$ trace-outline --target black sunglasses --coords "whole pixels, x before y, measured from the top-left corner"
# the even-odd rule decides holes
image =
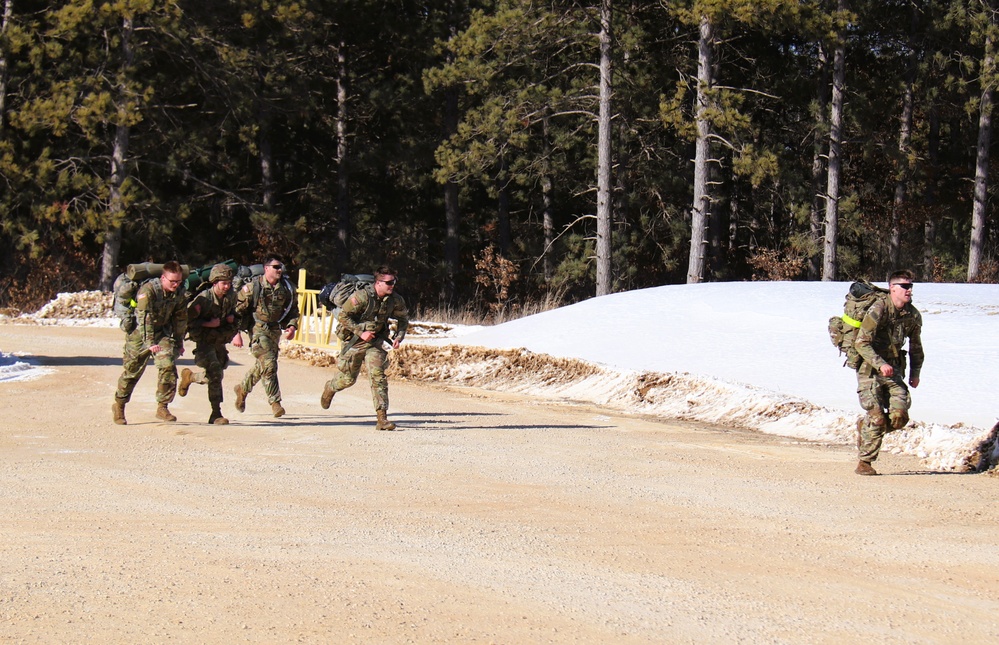
[[[266,265],[276,270],[283,271],[285,267],[284,266],[283,264],[273,264],[271,265]]]
[[[913,288],[913,283],[909,282],[907,283],[895,283],[894,287],[895,286],[902,288],[904,290],[909,290]]]
[[[397,283],[397,279],[393,279],[391,280],[382,280],[381,282],[388,285],[393,286]]]

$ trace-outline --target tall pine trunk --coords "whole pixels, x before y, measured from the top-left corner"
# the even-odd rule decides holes
[[[995,60],[993,31],[989,29],[986,36],[985,49],[980,76],[982,85],[981,91],[973,206],[967,280],[972,283],[979,278],[985,234],[985,224],[987,209],[988,170],[990,155],[991,131],[991,116],[993,97],[993,83],[995,75]],[[996,21],[990,10],[990,26]]]
[[[108,224],[105,230],[99,288],[103,291],[110,291],[117,272],[122,239],[122,224],[125,218],[124,205],[122,190],[128,175],[126,167],[130,133],[127,122],[116,124],[112,151],[109,190]],[[128,102],[128,81],[133,63],[132,37],[134,33],[134,26],[132,18],[125,16],[122,23],[122,66],[117,98],[121,111]]]
[[[709,136],[711,132],[710,125],[707,115],[708,103],[708,93],[712,86],[713,25],[707,16],[701,16],[699,30],[696,105],[696,117],[697,135],[695,144],[694,177],[694,193],[691,214],[691,236],[687,279],[687,283],[699,283],[703,280],[705,264],[707,223],[710,200],[708,189],[710,150]]]
[[[819,79],[817,91],[817,113],[815,119],[815,135],[813,143],[812,178],[812,196],[809,215],[809,235],[816,248],[809,258],[807,272],[808,280],[817,280],[821,277],[822,263],[822,254],[820,253],[824,215],[824,192],[825,149],[827,121],[826,116],[829,100],[829,82],[828,61],[825,44],[820,43],[818,49]]]
[[[917,62],[916,39],[916,31],[918,23],[918,8],[914,5],[910,8],[911,14],[910,43],[909,61],[907,65],[901,118],[900,119],[898,146],[898,163],[891,220],[888,255],[891,271],[899,267],[901,251],[901,222],[906,200],[910,170],[910,147],[914,106],[914,86]]]
[[[345,41],[341,40],[337,55],[337,76],[336,80],[337,100],[336,138],[337,144],[337,188],[336,257],[334,265],[339,273],[346,271],[350,260],[352,222],[350,210],[349,179],[349,152],[347,132],[348,106],[346,47]]]
[[[839,201],[840,192],[841,156],[845,71],[845,49],[846,45],[845,32],[841,31],[834,50],[829,142],[828,168],[825,217],[825,232],[822,281],[832,281],[836,279],[838,266],[837,257]],[[847,10],[847,0],[839,0],[838,8],[841,13]]]
[[[597,210],[596,269],[596,296],[602,296],[611,293],[612,254],[611,235],[612,211],[611,199],[612,177],[612,146],[611,142],[612,98],[612,60],[613,43],[612,30],[612,0],[601,0],[600,17],[601,28],[599,37],[600,47],[600,81],[598,131]]]
[[[12,17],[14,0],[5,0],[2,17],[2,22],[0,22],[0,132],[4,130],[6,119],[6,105],[8,74],[8,60],[6,51],[4,46],[9,23]]]

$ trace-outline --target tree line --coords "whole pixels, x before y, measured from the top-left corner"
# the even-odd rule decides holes
[[[995,0],[440,0],[218,0],[210,3],[173,0],[3,0],[0,30],[0,307],[37,302],[65,289],[108,288],[124,264],[175,259],[194,266],[230,258],[247,264],[275,252],[321,282],[387,262],[398,268],[407,297],[418,307],[433,308],[479,303],[495,312],[545,298],[559,302],[667,283],[757,279],[828,280],[883,278],[892,267],[913,267],[924,281],[996,281],[999,277],[992,213],[991,133],[997,26]]]

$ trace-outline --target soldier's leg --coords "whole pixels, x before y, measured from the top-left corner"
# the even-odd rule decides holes
[[[158,369],[158,382],[156,396],[157,402],[162,405],[169,404],[175,398],[178,380],[178,375],[176,367],[177,350],[173,338],[161,338],[158,342],[161,348],[153,357],[154,363]]]
[[[911,406],[911,396],[908,388],[902,378],[896,376],[885,380],[887,381],[884,385],[884,389],[887,393],[888,405],[887,404],[889,418],[888,423],[890,427],[888,431],[893,431],[903,428],[909,422],[909,415],[908,411]]]
[[[281,395],[277,377],[280,330],[266,335],[262,335],[260,345],[262,349],[258,362],[260,369],[260,380],[264,386],[268,401],[272,404],[281,402]]]
[[[373,404],[375,410],[387,410],[389,404],[387,378],[385,372],[388,365],[388,353],[379,347],[371,346],[365,353],[365,363],[370,380]]]
[[[266,351],[261,344],[262,339],[267,336],[267,331],[265,326],[260,332],[256,326],[250,344],[250,350],[255,359],[253,368],[245,374],[241,382],[241,387],[245,395],[250,393],[255,385],[261,380],[263,369],[261,361]]]
[[[123,370],[118,381],[115,397],[117,401],[123,404],[128,402],[138,381],[144,372],[151,353],[147,350],[142,350],[142,339],[133,334],[128,337],[123,349]]]
[[[876,460],[880,451],[884,434],[888,431],[887,420],[884,410],[883,393],[877,377],[873,374],[863,375],[858,372],[858,395],[861,406],[867,413],[860,431],[859,461],[869,463]]]
[[[357,343],[347,351],[338,356],[333,375],[327,383],[325,387],[335,392],[347,389],[355,383],[359,374],[361,366],[364,361],[364,347],[367,344]]]

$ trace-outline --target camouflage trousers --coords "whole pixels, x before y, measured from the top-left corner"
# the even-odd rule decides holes
[[[148,348],[143,348],[143,338],[136,331],[127,336],[123,351],[123,370],[117,384],[116,399],[124,403],[129,401],[136,385],[143,374],[151,356],[158,371],[158,379],[156,393],[157,404],[167,404],[173,401],[176,393],[178,374],[176,367],[176,360],[179,350],[172,336],[164,336],[156,339],[155,343],[162,349],[154,355]]]
[[[877,459],[881,448],[884,435],[892,431],[900,429],[909,421],[908,411],[911,406],[911,397],[905,381],[903,369],[896,368],[893,377],[885,377],[864,363],[857,374],[858,380],[858,395],[861,407],[868,412],[860,427],[859,460],[870,463]]]
[[[195,372],[193,376],[193,382],[200,384],[207,384],[209,401],[213,404],[221,404],[223,400],[223,373],[229,362],[229,354],[225,342],[219,343],[198,342],[194,351],[195,363],[203,371]]]
[[[388,353],[379,346],[359,341],[338,357],[333,377],[327,382],[326,386],[337,392],[352,386],[357,380],[362,363],[366,366],[370,382],[373,402],[375,410],[387,410],[389,405],[388,388],[388,383],[385,371],[388,365]],[[382,339],[376,339],[376,343],[380,343]]]
[[[276,327],[272,329],[266,324],[256,323],[253,329],[250,350],[256,360],[253,369],[245,375],[242,381],[242,387],[245,393],[249,394],[257,383],[262,381],[269,404],[282,401],[277,375],[279,347],[282,331]]]

